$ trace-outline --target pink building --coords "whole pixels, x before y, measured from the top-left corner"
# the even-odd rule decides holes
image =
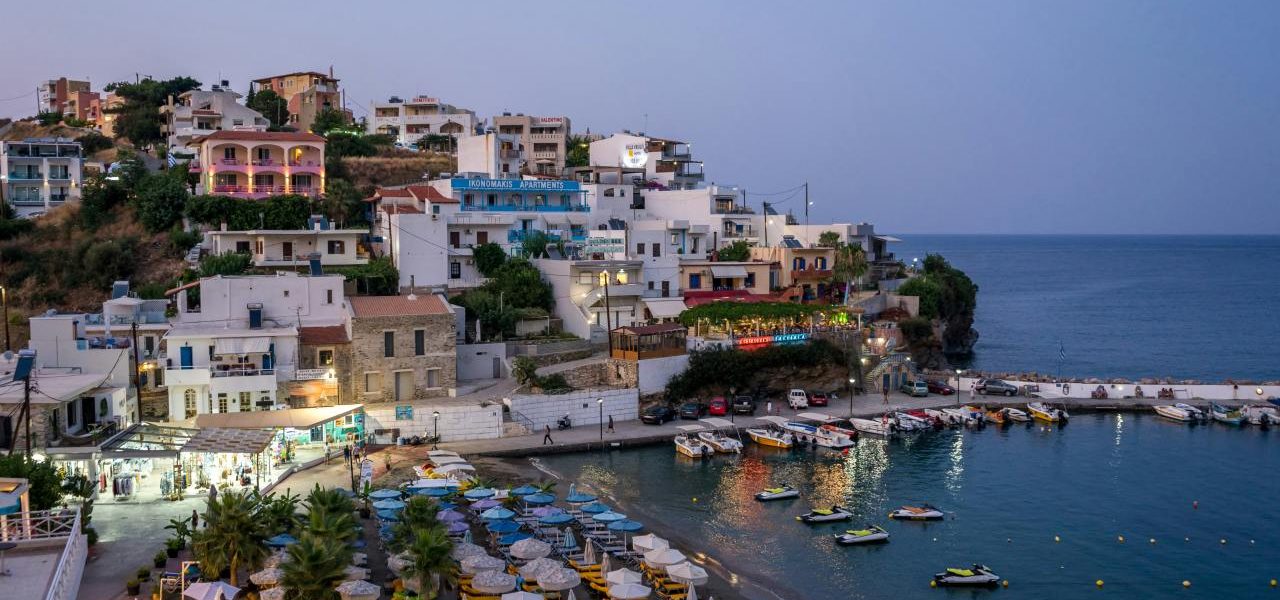
[[[224,130],[199,138],[199,158],[190,167],[192,172],[200,174],[199,193],[255,198],[286,194],[293,194],[317,197],[323,194],[325,185],[324,160],[325,138],[310,133],[284,132],[232,131]]]

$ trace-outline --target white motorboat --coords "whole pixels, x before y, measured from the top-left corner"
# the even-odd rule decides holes
[[[910,432],[933,430],[933,425],[928,421],[907,413],[901,412],[897,412],[893,415],[900,430]]]
[[[1002,409],[1004,412],[1007,419],[1014,422],[1028,422],[1032,419],[1026,412],[1015,408],[1010,407]]]
[[[698,438],[705,444],[710,446],[716,451],[722,453],[741,453],[743,446],[739,440],[726,436],[717,431],[702,431],[698,433]]]
[[[1191,422],[1204,420],[1205,418],[1203,411],[1193,406],[1183,403],[1177,403],[1173,405],[1157,405],[1153,407],[1156,413],[1160,416],[1173,420],[1183,422]]]
[[[799,491],[789,485],[766,489],[756,494],[755,497],[758,501],[768,501],[795,498],[799,496]]]
[[[895,431],[896,426],[892,423],[885,419],[876,420],[856,418],[851,418],[850,423],[853,428],[860,433],[885,437],[891,436]]]
[[[940,509],[928,504],[923,504],[919,506],[904,506],[889,513],[889,518],[904,520],[941,520],[946,516]]]
[[[1210,403],[1210,412],[1213,420],[1225,424],[1239,426],[1247,423],[1247,419],[1241,410],[1216,403]]]
[[[976,564],[967,569],[957,568],[949,568],[943,573],[935,574],[934,580],[938,585],[957,586],[995,586],[1001,578],[985,566]]]
[[[839,419],[822,413],[812,412],[805,412],[795,415],[797,418],[820,423],[818,427],[820,434],[833,436],[839,445],[835,447],[847,447],[853,445],[857,438],[857,431],[852,429],[843,428],[832,424]]]
[[[854,444],[847,436],[839,435],[811,424],[789,421],[781,425],[782,429],[792,434],[796,441],[802,444],[813,444],[821,447],[838,449],[846,448]]]
[[[963,421],[954,417],[953,415],[943,410],[935,409],[923,409],[924,413],[938,420],[947,426],[959,426],[963,425]]]
[[[845,508],[838,506],[833,506],[829,509],[813,509],[808,513],[796,517],[797,520],[807,523],[820,523],[840,521],[851,519],[853,514]]]
[[[1273,407],[1258,405],[1249,405],[1241,408],[1240,410],[1250,424],[1266,427],[1272,425],[1280,425],[1280,411]]]
[[[678,453],[693,458],[705,458],[714,454],[714,449],[693,435],[683,433],[675,435],[674,442]]]
[[[887,542],[889,538],[888,532],[879,526],[872,525],[868,525],[867,528],[860,530],[849,530],[841,534],[835,534],[834,537],[837,543],[843,545],[852,545]]]
[[[857,438],[858,434],[857,430],[845,428],[832,424],[825,424],[820,426],[820,429],[826,431],[835,436],[843,438],[848,441],[848,445],[852,446]]]
[[[944,408],[940,410],[947,416],[946,421],[956,425],[969,426],[977,425],[981,423],[981,412],[974,412],[962,406],[957,408]]]
[[[1042,402],[1032,402],[1027,405],[1028,411],[1034,419],[1047,422],[1060,422],[1069,420],[1069,415],[1065,410],[1057,408]]]

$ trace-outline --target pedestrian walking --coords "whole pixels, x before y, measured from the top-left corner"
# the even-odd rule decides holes
[[[198,528],[199,522],[199,518],[197,510],[193,509],[192,514],[191,520],[192,524],[192,529],[194,530]]]
[[[608,415],[608,423],[607,428],[609,433],[614,433],[614,419],[612,415]]]
[[[772,414],[773,410],[773,407],[771,399],[770,401],[767,401],[766,406],[766,414]]]
[[[348,443],[343,449],[344,460],[346,464],[350,465],[352,460],[352,448]]]
[[[976,393],[976,382],[971,382],[971,385],[969,389],[969,395],[971,402],[974,400]]]
[[[889,390],[888,386],[882,386],[883,402],[886,406],[889,404]]]
[[[553,445],[554,443],[551,436],[551,430],[549,424],[545,426],[545,430],[543,442],[543,445]]]

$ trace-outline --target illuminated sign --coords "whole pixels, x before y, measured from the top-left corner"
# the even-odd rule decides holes
[[[564,122],[564,117],[534,117],[534,123],[539,126],[561,126]]]
[[[787,334],[782,334],[758,336],[747,336],[737,338],[735,343],[739,346],[761,346],[773,344],[796,343],[806,342],[809,338],[809,333],[789,333]]]
[[[589,235],[584,243],[583,251],[588,254],[622,254],[626,252],[626,240],[624,236],[608,235]]]
[[[648,158],[644,144],[629,144],[623,150],[620,157],[622,166],[629,168],[639,168],[643,167],[647,164]]]
[[[482,178],[473,179],[469,178],[455,178],[451,180],[451,186],[455,190],[490,191],[532,192],[580,192],[581,188],[577,181],[561,180],[486,179]]]
[[[415,96],[410,103],[419,104],[438,104],[439,100],[435,97],[423,96]]]

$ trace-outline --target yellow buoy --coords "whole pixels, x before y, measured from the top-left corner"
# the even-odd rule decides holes
[[[695,497],[693,497],[692,500],[692,502],[696,503],[699,500]]]
[[[930,583],[930,587],[932,588],[937,586],[937,581],[935,580],[931,580]]]
[[[1188,588],[1191,586],[1191,582],[1188,580],[1183,580],[1182,584],[1184,588]]]
[[[1001,585],[1006,588],[1010,585],[1009,584],[1008,580],[1003,580]]]
[[[1271,579],[1270,582],[1270,586],[1273,587],[1277,587],[1278,583],[1279,582],[1275,579]]]
[[[1104,583],[1105,582],[1101,579],[1097,579],[1095,583],[1097,587],[1103,587]]]

